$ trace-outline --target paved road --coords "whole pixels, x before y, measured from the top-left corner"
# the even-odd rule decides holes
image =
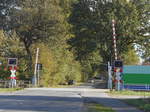
[[[27,89],[29,90],[21,91],[14,93],[1,94],[0,97],[0,112],[83,112],[83,102],[81,96],[80,96],[78,91],[70,92],[72,91],[63,91],[60,89],[61,91],[46,89]]]
[[[113,98],[105,93],[106,90],[102,89],[84,88],[84,86],[76,88],[30,88],[22,91],[4,94],[0,93],[0,112],[86,112],[86,110],[84,106],[84,102],[96,102],[112,108],[113,109],[117,112],[142,112],[138,110],[137,109],[125,104],[118,99],[117,98]]]
[[[85,101],[88,102],[95,102],[101,104],[105,106],[110,107],[114,110],[116,111],[114,112],[143,112],[139,110],[134,107],[131,106],[126,104],[119,99],[136,99],[135,97],[133,98],[130,96],[127,98],[128,97],[124,98],[121,98],[121,96],[117,98],[112,97],[106,94],[106,90],[102,89],[98,90],[100,91],[90,91],[82,93]],[[139,98],[138,96],[137,98]]]

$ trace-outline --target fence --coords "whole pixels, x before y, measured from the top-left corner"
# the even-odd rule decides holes
[[[32,86],[31,81],[17,80],[16,84],[16,88],[30,88]],[[10,84],[10,80],[0,80],[0,88],[10,88],[11,87]]]

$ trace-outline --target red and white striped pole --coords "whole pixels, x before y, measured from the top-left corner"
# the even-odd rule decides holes
[[[112,23],[113,37],[114,53],[115,59],[115,61],[118,59],[117,55],[117,51],[116,38],[116,32],[115,25],[116,23],[114,19],[113,18]],[[119,91],[121,86],[120,85],[120,72],[116,71],[115,72],[115,80],[116,78],[115,86],[116,90],[118,90]],[[114,70],[116,69],[118,68],[114,68]],[[114,62],[114,63],[115,63],[116,62]]]
[[[116,36],[115,23],[116,23],[114,19],[112,21],[112,25],[113,35],[113,39],[114,51],[115,60],[119,59],[117,57],[117,51],[116,40]]]

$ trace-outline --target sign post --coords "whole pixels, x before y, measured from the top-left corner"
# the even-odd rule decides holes
[[[37,73],[38,71],[37,77],[37,81],[39,87],[40,81],[40,72],[42,69],[42,64],[41,63],[37,63]]]
[[[15,66],[12,66],[12,70],[11,68],[10,72],[11,70],[10,81],[11,79],[10,83],[11,81],[11,86],[12,88],[16,86],[16,73]]]
[[[120,91],[122,88],[121,83],[122,81],[121,76],[123,69],[122,71],[123,67],[123,62],[120,60],[115,60],[114,65],[114,71],[116,75],[115,80],[115,87],[117,91]]]
[[[10,78],[10,87],[12,87],[12,88],[16,86],[16,77],[17,63],[17,58],[8,58],[8,65],[11,73]]]
[[[110,66],[110,62],[108,62],[108,89],[112,90],[112,67]]]

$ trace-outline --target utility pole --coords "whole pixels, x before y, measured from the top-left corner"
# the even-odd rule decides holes
[[[34,85],[37,86],[37,66],[39,53],[39,48],[37,48],[36,55],[35,65],[34,74]]]
[[[37,64],[37,81],[38,87],[40,84],[40,66],[41,65]]]

